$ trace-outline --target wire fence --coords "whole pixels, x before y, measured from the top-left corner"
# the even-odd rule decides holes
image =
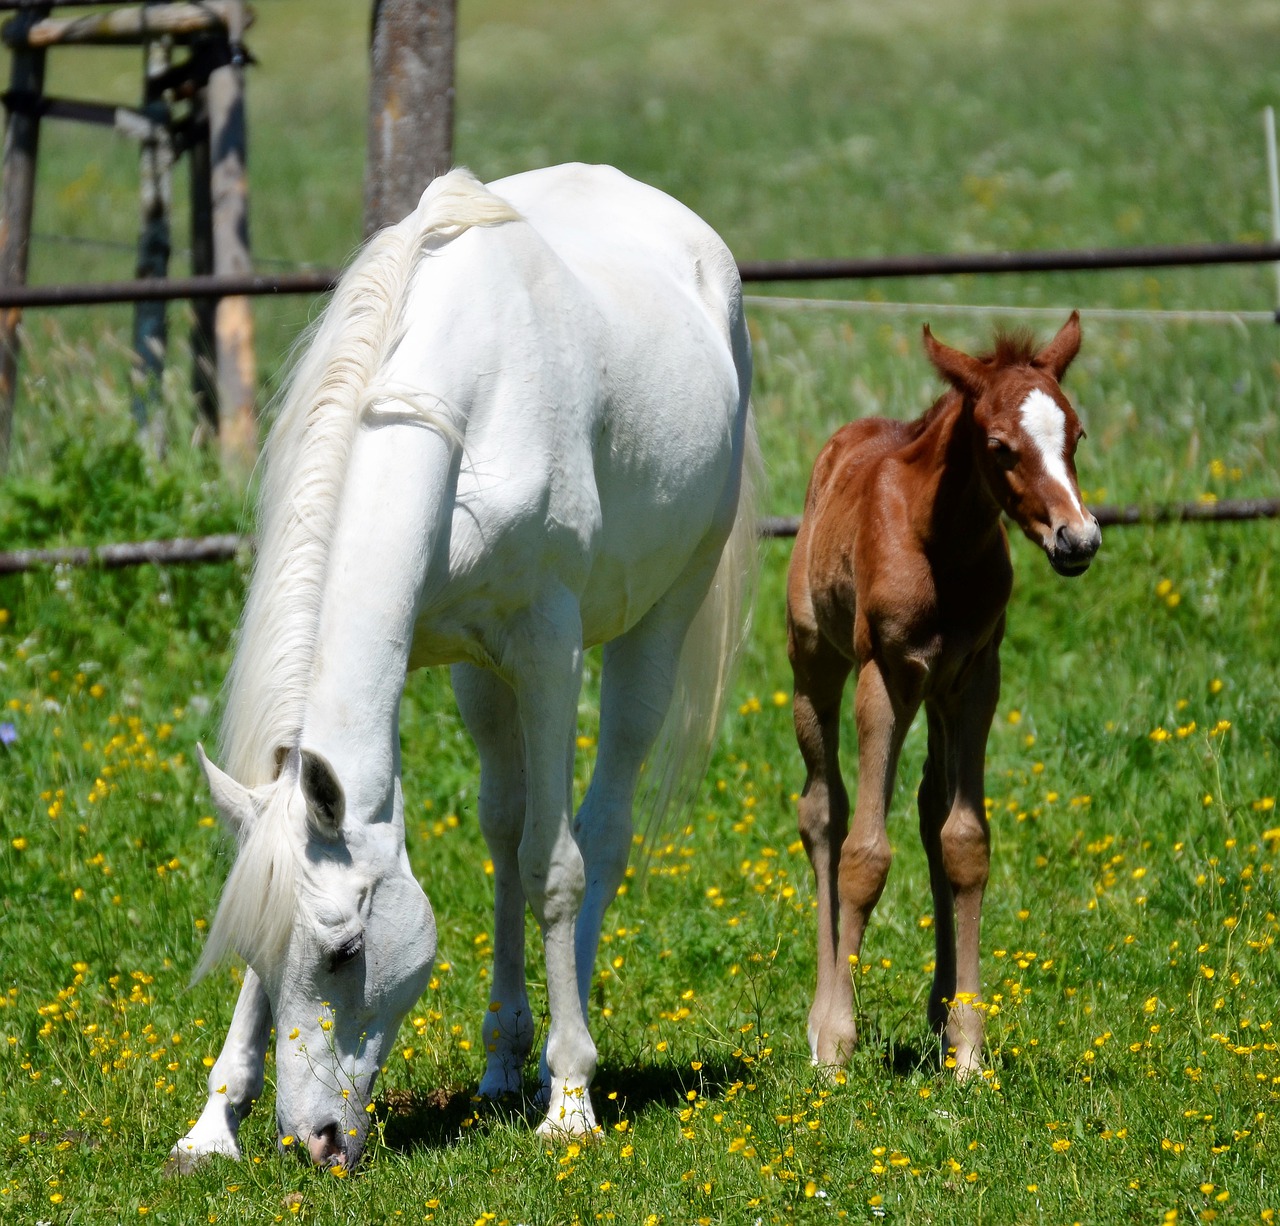
[[[739,262],[740,276],[745,283],[771,283],[795,281],[868,280],[975,274],[1016,274],[1280,263],[1280,242],[1236,244],[1207,244],[1042,251],[909,255],[851,259],[812,259]],[[332,291],[340,274],[332,269],[242,276],[204,276],[141,279],[45,286],[0,286],[0,308],[53,308],[112,303],[289,294],[317,294]]]
[[[972,274],[1038,273],[1280,263],[1280,242],[1036,252],[895,256],[860,259],[754,261],[739,263],[741,279],[749,283],[877,279]],[[198,276],[45,286],[0,286],[0,309],[48,308],[216,297],[327,293],[334,288],[340,274],[328,269],[242,276]],[[94,567],[109,569],[149,564],[162,565],[222,562],[253,551],[253,538],[236,533],[210,536],[79,547],[0,551],[0,576],[51,567]],[[1280,518],[1280,498],[1092,507],[1103,527],[1183,522],[1225,522]],[[906,314],[1017,314],[1061,317],[1065,308],[896,302],[748,295],[748,305],[765,310],[848,311]],[[1280,311],[1150,310],[1095,308],[1081,313],[1099,319],[1144,317],[1153,321],[1235,323],[1280,323]],[[762,521],[761,536],[771,539],[793,537],[800,523],[796,517],[774,517]]]
[[[88,567],[110,570],[148,564],[167,565],[223,562],[253,554],[254,538],[246,534],[219,534],[194,538],[178,538],[106,545],[23,549],[0,552],[0,576],[47,568]],[[1144,524],[1226,522],[1280,518],[1280,499],[1235,499],[1151,505],[1100,505],[1089,508],[1102,527],[1111,528]],[[759,526],[762,539],[785,539],[795,537],[801,522],[798,517],[764,517]]]

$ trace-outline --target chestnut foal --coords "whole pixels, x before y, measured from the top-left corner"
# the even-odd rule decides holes
[[[1083,427],[1058,383],[1078,350],[1082,334],[1075,313],[1043,349],[1025,336],[998,335],[992,355],[978,359],[938,343],[925,325],[923,345],[932,364],[951,387],[922,418],[910,423],[871,417],[846,425],[823,447],[813,471],[788,576],[788,646],[795,686],[794,722],[807,773],[799,808],[799,829],[818,882],[817,988],[807,1028],[814,1064],[835,1065],[847,1060],[856,1041],[851,975],[868,919],[886,882],[891,856],[885,817],[904,735],[922,703],[928,720],[928,753],[918,797],[921,833],[928,857],[935,918],[936,962],[928,1019],[954,1052],[955,1073],[962,1078],[980,1067],[985,1016],[980,1000],[979,924],[989,864],[989,832],[984,803],[984,754],[1000,688],[999,651],[1013,578],[1002,512],[1044,550],[1057,573],[1077,576],[1087,568],[1101,543],[1099,525],[1081,502],[1073,461]],[[852,822],[838,761],[839,719],[844,684],[855,667],[859,784]]]

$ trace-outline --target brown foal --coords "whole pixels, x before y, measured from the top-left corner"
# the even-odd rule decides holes
[[[885,819],[904,736],[922,703],[928,720],[928,753],[918,797],[921,835],[928,857],[935,918],[936,962],[928,1019],[952,1050],[958,1078],[980,1068],[984,1027],[979,960],[980,913],[989,867],[989,831],[984,802],[984,755],[1000,687],[999,655],[1013,575],[1002,512],[1044,550],[1057,573],[1076,576],[1087,568],[1101,543],[1100,527],[1081,502],[1073,457],[1084,430],[1058,383],[1081,345],[1078,313],[1041,349],[1025,336],[998,335],[993,354],[977,359],[943,345],[924,327],[924,350],[950,388],[922,418],[910,423],[871,417],[843,426],[823,448],[813,470],[788,576],[788,646],[795,686],[794,722],[807,773],[799,808],[799,829],[816,876],[818,907],[817,987],[807,1029],[814,1063],[834,1066],[848,1059],[856,1040],[851,977],[868,919],[886,882],[891,856]],[[859,782],[852,820],[838,761],[839,721],[844,682],[855,668]]]

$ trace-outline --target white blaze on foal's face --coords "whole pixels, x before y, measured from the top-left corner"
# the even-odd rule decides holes
[[[1066,414],[1060,405],[1044,391],[1038,388],[1031,391],[1020,407],[1019,416],[1024,430],[1036,449],[1047,476],[1061,486],[1076,514],[1084,514],[1075,483],[1069,472],[1066,462]]]

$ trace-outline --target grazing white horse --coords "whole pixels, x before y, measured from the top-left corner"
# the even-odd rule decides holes
[[[648,768],[660,794],[678,772],[672,755],[707,751],[756,558],[751,502],[750,350],[735,263],[719,237],[682,205],[610,168],[572,165],[521,174],[486,187],[462,170],[437,178],[410,217],[374,237],[342,280],[294,375],[266,447],[257,559],[228,686],[222,772],[199,753],[216,805],[240,842],[199,969],[235,949],[250,965],[202,1114],[170,1156],[180,1170],[213,1153],[239,1157],[237,1128],[263,1087],[265,1049],[275,1025],[278,1135],[320,1164],[355,1163],[368,1135],[374,1080],[402,1021],[426,985],[437,947],[433,914],[406,858],[397,712],[408,667],[449,663],[458,704],[480,752],[479,820],[495,867],[495,938],[491,1001],[482,1021],[484,1096],[519,1092],[534,1030],[524,975],[524,906],[527,901],[543,933],[550,1022],[543,1058],[544,1136],[587,1134],[596,1126],[588,1091],[598,1057],[586,1021],[588,991],[604,913],[625,874],[638,776],[666,718],[668,755]],[[605,643],[596,773],[576,819],[572,812],[572,763],[584,648]]]

